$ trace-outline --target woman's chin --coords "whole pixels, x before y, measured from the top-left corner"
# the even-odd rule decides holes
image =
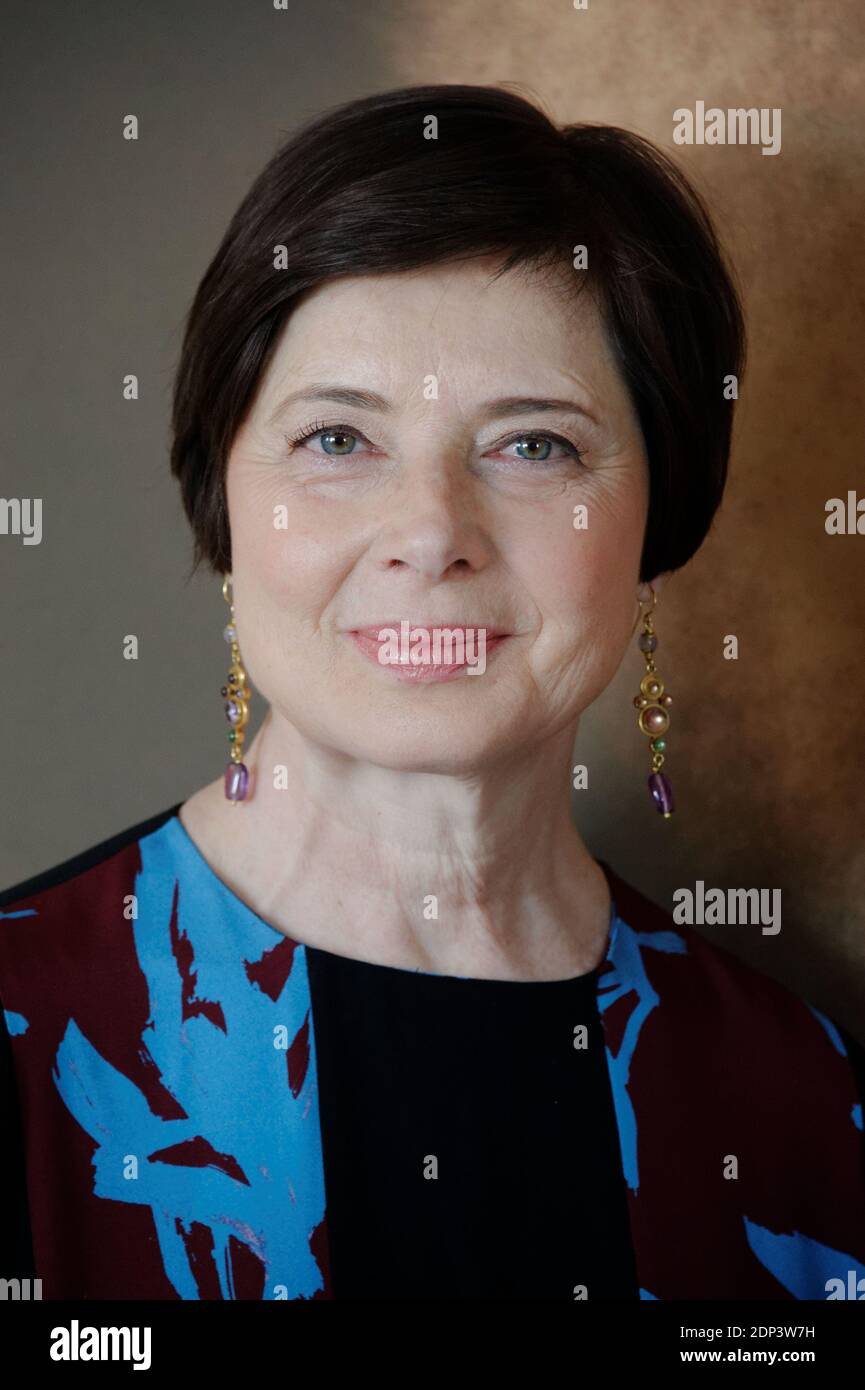
[[[394,771],[426,773],[455,776],[479,772],[513,754],[516,731],[511,727],[499,729],[482,719],[456,724],[453,720],[438,721],[427,719],[420,724],[396,721],[370,725],[364,720],[360,728],[356,725],[341,738],[335,737],[333,743],[354,759]]]

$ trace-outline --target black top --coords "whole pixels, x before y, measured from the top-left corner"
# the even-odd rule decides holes
[[[440,976],[356,961],[307,946],[312,994],[328,1002],[316,1020],[321,1118],[333,1285],[336,1298],[528,1298],[574,1300],[579,1285],[591,1299],[637,1299],[638,1293],[610,1084],[596,999],[596,972],[562,982],[516,982]]]

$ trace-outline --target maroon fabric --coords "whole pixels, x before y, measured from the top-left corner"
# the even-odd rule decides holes
[[[816,1244],[865,1266],[865,1146],[853,1114],[861,1099],[850,1060],[834,1046],[827,1027],[806,1003],[666,913],[604,865],[620,920],[618,943],[598,975],[605,1041],[613,1064],[633,1045],[627,1081],[619,1083],[618,1118],[622,1128],[622,1085],[634,1107],[639,1183],[627,1196],[640,1286],[648,1297],[663,1299],[797,1298],[751,1247],[746,1222],[768,1231],[780,1251],[786,1234],[798,1241],[794,1265]],[[94,1196],[93,1141],[71,1115],[50,1078],[58,1046],[72,1018],[108,1064],[139,1087],[153,1113],[168,1119],[183,1115],[147,1049],[148,992],[123,911],[142,863],[134,826],[129,839],[87,867],[28,892],[0,897],[0,996],[5,1009],[40,1023],[12,1037],[23,1133],[33,1246],[44,1298],[176,1299],[178,1295],[166,1276],[149,1207]],[[275,1001],[292,971],[296,944],[286,939],[249,966],[250,980]],[[202,1299],[221,1297],[213,1272],[212,1232],[199,1223],[182,1234]],[[195,964],[182,933],[174,931],[171,944],[184,987],[184,1016],[202,1012],[219,1027],[221,1005],[196,995]],[[236,1298],[261,1299],[263,1268],[251,1249],[233,1239],[231,1261]],[[310,1068],[309,1016],[286,1053],[287,1084],[297,1096]],[[162,1160],[233,1170],[233,1155],[217,1153],[203,1138]],[[332,1298],[326,1221],[320,1221],[309,1241],[325,1285],[315,1297]],[[628,933],[635,934],[649,993],[627,972]],[[731,1154],[738,1160],[738,1178],[725,1179],[723,1166]],[[635,1046],[627,1039],[644,1009]],[[657,950],[652,940],[685,944]]]
[[[849,1060],[837,1051],[826,1029],[805,1002],[662,910],[604,866],[621,917],[641,934],[673,933],[687,944],[684,954],[646,948],[640,953],[658,1004],[644,1020],[633,1056],[627,1089],[636,1107],[640,1186],[627,1194],[641,1286],[660,1299],[782,1299],[795,1297],[752,1253],[743,1218],[775,1233],[800,1234],[865,1264],[865,1153],[862,1130],[852,1118],[861,1096]],[[602,1014],[608,1050],[618,1057],[627,1023],[639,1001],[633,988]],[[738,1159],[738,1179],[724,1178],[725,1159],[732,1154]],[[599,988],[617,974],[609,962]]]

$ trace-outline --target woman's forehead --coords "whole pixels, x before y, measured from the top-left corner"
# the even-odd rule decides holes
[[[296,389],[306,383],[345,381],[350,367],[363,366],[367,384],[385,395],[401,381],[444,372],[475,381],[480,391],[486,382],[519,391],[532,381],[550,391],[550,373],[567,382],[575,370],[596,375],[599,389],[606,374],[617,370],[593,293],[581,293],[576,285],[568,295],[567,268],[555,280],[519,266],[495,279],[488,264],[472,262],[388,274],[336,277],[306,293],[286,322],[270,364],[268,400],[290,380]]]
[[[334,276],[303,292],[296,301],[287,325],[296,327],[326,315],[355,313],[359,316],[398,312],[405,315],[425,314],[431,328],[442,316],[472,318],[478,312],[490,315],[512,312],[516,308],[559,307],[563,322],[573,319],[592,320],[598,315],[593,291],[586,281],[586,272],[571,268],[566,262],[543,270],[527,265],[518,265],[499,275],[500,256],[445,262],[403,271]]]

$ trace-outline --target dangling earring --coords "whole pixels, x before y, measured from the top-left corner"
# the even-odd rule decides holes
[[[249,783],[249,772],[242,760],[246,725],[248,720],[250,691],[238,644],[234,615],[233,594],[230,576],[225,576],[221,592],[230,609],[230,621],[222,634],[231,647],[231,662],[226,685],[222,687],[220,693],[226,700],[225,713],[231,728],[228,734],[231,760],[226,767],[224,785],[226,798],[235,803],[246,799]]]
[[[640,693],[633,699],[634,706],[638,711],[638,727],[649,738],[652,755],[652,772],[648,779],[648,786],[657,809],[665,819],[670,817],[675,809],[670,781],[660,770],[665,760],[666,740],[664,736],[668,730],[670,718],[668,711],[673,698],[666,693],[664,684],[657,674],[654,657],[658,642],[654,629],[652,616],[657,602],[657,595],[649,583],[653,604],[643,616],[643,629],[638,640],[638,646],[645,659],[646,672],[640,683]]]

